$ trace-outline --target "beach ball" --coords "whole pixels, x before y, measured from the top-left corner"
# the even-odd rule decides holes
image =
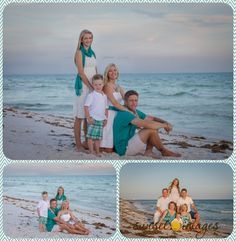
[[[182,227],[181,226],[180,222],[176,219],[174,219],[171,223],[171,227],[173,231],[180,231],[178,230]]]

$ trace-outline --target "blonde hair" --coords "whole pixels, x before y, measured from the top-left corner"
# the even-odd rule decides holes
[[[66,202],[62,202],[61,206],[61,210],[63,210],[67,209],[67,202],[65,201]]]
[[[115,69],[116,67],[117,73],[117,80],[119,76],[119,70],[117,66],[113,63],[111,63],[105,68],[104,75],[104,84],[105,86],[108,82],[109,83],[110,80],[109,79],[108,74],[110,70],[110,68],[114,67]]]
[[[74,59],[75,65],[76,63],[76,54],[78,50],[79,52],[81,45],[82,41],[85,34],[91,34],[93,39],[93,35],[92,32],[86,29],[85,29],[81,31],[79,38],[78,43],[75,54]]]
[[[179,212],[181,213],[183,211],[183,207],[186,207],[186,211],[188,211],[188,205],[186,204],[182,204],[181,206],[180,204]]]

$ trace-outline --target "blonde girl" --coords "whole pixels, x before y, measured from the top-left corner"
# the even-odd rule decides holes
[[[102,149],[107,152],[112,152],[113,150],[113,122],[116,115],[117,111],[122,110],[127,110],[127,108],[123,106],[123,101],[125,92],[123,88],[117,83],[119,76],[119,69],[113,62],[106,67],[104,74],[104,81],[105,85],[103,90],[106,95],[107,95],[108,101],[109,110],[108,111],[108,118],[107,123],[103,130],[103,138],[101,144]]]
[[[179,179],[177,178],[175,178],[171,183],[168,189],[169,193],[170,202],[171,201],[172,201],[176,203],[177,203],[178,200],[180,196],[180,194]]]
[[[183,226],[187,226],[187,225],[192,223],[192,219],[190,213],[188,212],[188,208],[187,204],[182,204],[184,205],[181,205],[179,209],[181,222]]]
[[[89,234],[89,230],[85,228],[83,224],[80,222],[69,208],[69,201],[64,201],[61,206],[61,210],[58,213],[57,217],[62,220],[68,225],[69,231],[70,233],[77,234],[87,235]]]
[[[95,54],[91,47],[93,40],[93,35],[91,31],[87,30],[83,30],[80,34],[78,44],[74,58],[74,61],[77,68],[77,75],[75,83],[75,102],[73,108],[75,120],[74,123],[74,132],[76,144],[77,151],[84,151],[86,144],[81,142],[81,125],[83,120],[85,120],[84,105],[86,97],[93,88],[91,82],[92,77],[97,73],[96,55]],[[86,134],[86,121],[84,121],[84,134]]]

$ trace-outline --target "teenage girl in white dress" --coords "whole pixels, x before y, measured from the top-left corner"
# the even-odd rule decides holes
[[[61,209],[58,213],[57,217],[67,223],[70,229],[71,233],[86,235],[90,234],[89,233],[89,230],[86,228],[84,226],[76,217],[73,213],[69,208],[69,203],[70,202],[66,201],[61,204]]]
[[[108,111],[108,118],[107,123],[103,130],[103,138],[101,144],[101,149],[107,152],[112,152],[113,150],[113,122],[117,112],[116,110],[115,112],[115,108],[119,110],[128,111],[126,107],[123,106],[123,101],[125,92],[123,88],[118,85],[117,82],[119,76],[119,72],[118,68],[115,64],[111,63],[106,67],[104,75],[104,80],[105,84],[104,89],[103,88],[105,94],[107,95],[108,101],[109,110]]]
[[[177,178],[175,178],[171,183],[168,189],[169,191],[169,197],[170,201],[172,201],[176,203],[177,203],[178,200],[180,196],[180,194],[179,179]]]
[[[73,109],[75,119],[74,126],[74,132],[77,150],[79,151],[83,151],[85,146],[81,141],[81,124],[84,119],[84,134],[86,134],[86,125],[84,109],[84,103],[87,96],[93,89],[91,82],[93,76],[97,73],[97,69],[96,58],[95,54],[91,48],[91,45],[93,41],[93,33],[87,30],[83,30],[80,34],[79,40],[74,59],[78,72],[75,85],[75,93],[76,95],[74,104]]]

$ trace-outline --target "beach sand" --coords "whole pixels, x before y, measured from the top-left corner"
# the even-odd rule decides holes
[[[119,156],[115,153],[103,153],[101,158],[90,154],[76,151],[73,130],[73,118],[59,117],[51,115],[41,114],[17,109],[9,107],[5,107],[3,111],[3,149],[5,156],[11,159],[18,160],[24,159],[27,160],[31,159],[44,160],[77,160],[104,159],[102,160],[134,159],[138,160],[143,159],[153,159],[151,158],[140,155],[134,156]],[[185,159],[192,160],[196,159],[209,160],[227,159],[232,154],[233,146],[232,142],[222,140],[218,140],[201,136],[195,136],[173,132],[168,135],[163,132],[160,135],[165,145],[173,151],[179,152],[183,156],[174,159]],[[173,158],[162,157],[159,151],[155,151],[158,159],[173,159]]]
[[[218,230],[207,230],[206,232],[203,230],[198,233],[194,231],[187,231],[175,232],[171,230],[161,230],[153,228],[148,228],[147,225],[151,223],[153,219],[153,215],[154,214],[138,210],[132,202],[133,201],[128,201],[120,198],[120,230],[122,234],[126,237],[131,238],[145,238],[143,237],[150,238],[196,238],[196,234],[198,238],[205,238],[223,238],[227,237],[232,233],[232,229],[220,227]],[[147,228],[137,228],[137,223],[142,226]]]
[[[37,214],[36,210],[37,202],[30,200],[21,199],[12,197],[4,196],[3,199],[3,227],[5,235],[14,238],[77,238],[81,237],[98,238],[106,238],[110,237],[114,234],[116,230],[115,226],[116,224],[115,217],[112,217],[104,213],[86,210],[73,210],[77,217],[84,223],[85,227],[90,230],[90,234],[87,236],[70,234],[66,233],[59,232],[55,233],[50,232],[46,232],[40,233],[38,227],[38,221]]]

